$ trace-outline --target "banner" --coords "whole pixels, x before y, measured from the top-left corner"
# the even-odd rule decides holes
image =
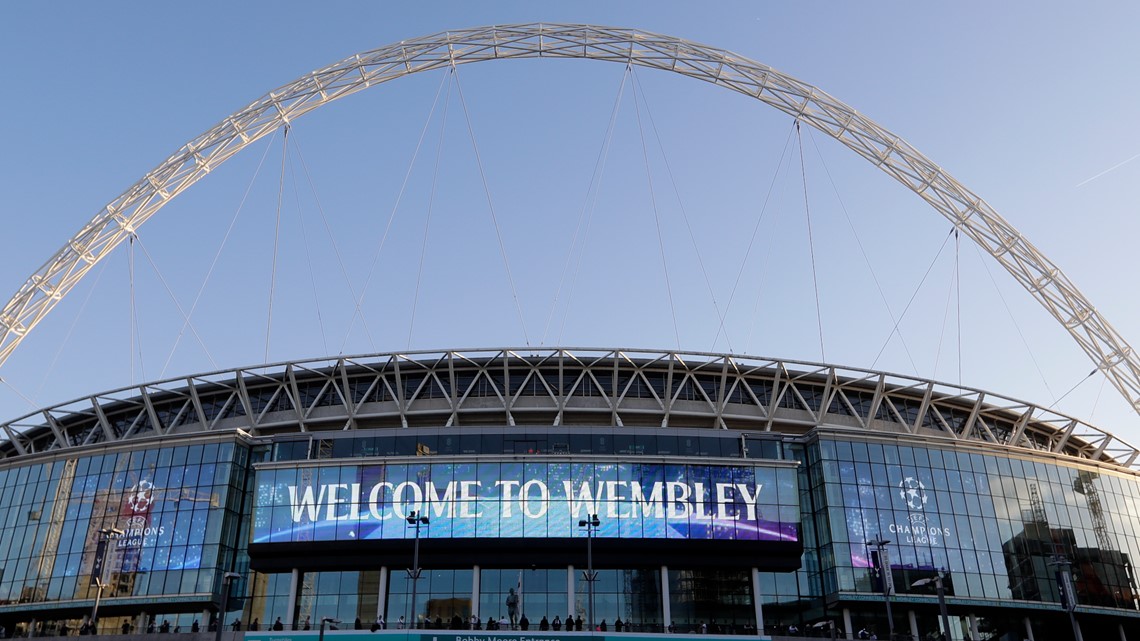
[[[475,538],[586,537],[588,531],[578,523],[596,514],[601,524],[589,534],[599,537],[798,541],[800,516],[796,470],[789,466],[734,466],[633,463],[496,463],[410,463],[259,470],[257,474],[257,501],[254,511],[253,543],[328,540],[405,539],[415,536],[406,519],[413,513],[429,518],[429,525],[420,529],[420,538]]]

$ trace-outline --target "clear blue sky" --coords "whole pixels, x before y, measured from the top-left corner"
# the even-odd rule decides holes
[[[69,296],[0,371],[0,417],[8,419],[52,403],[137,382],[263,362],[275,215],[282,215],[269,360],[408,349],[545,344],[720,350],[884,369],[957,383],[959,363],[954,247],[933,259],[950,227],[916,197],[820,134],[803,133],[804,172],[788,116],[725,91],[673,75],[636,71],[642,119],[651,114],[662,144],[643,121],[649,160],[644,159],[633,91],[619,64],[531,61],[461,67],[458,88],[439,73],[403,79],[320,110],[295,124],[283,171],[280,139],[248,149],[146,224],[133,254],[121,249]],[[357,52],[449,29],[512,22],[579,22],[641,28],[732,50],[819,87],[900,135],[985,199],[1058,264],[1134,346],[1140,339],[1140,306],[1135,295],[1140,131],[1137,127],[1140,9],[1134,3],[611,3],[10,2],[0,7],[0,56],[5,68],[0,128],[0,205],[5,225],[0,294],[6,298],[100,208],[188,140],[270,89]],[[961,272],[961,382],[1047,405],[1081,381],[1093,367],[1064,332],[991,261],[963,243],[956,268]],[[1140,421],[1098,376],[1079,385],[1058,407],[1140,443]],[[168,363],[181,323],[165,287],[189,310],[247,188],[250,194],[192,320],[207,349],[186,332]],[[555,300],[570,242],[592,185],[600,189],[581,263]],[[932,261],[935,266],[901,325],[911,356],[895,341],[875,360],[892,326],[874,283],[878,279],[895,314],[901,313]],[[713,341],[717,324],[710,300],[726,307],[757,217],[765,216],[726,321],[731,344]],[[515,312],[479,175],[483,167],[523,311],[523,325]],[[807,182],[826,353],[820,351],[803,196]],[[376,248],[425,124],[429,123],[387,243],[377,259]],[[379,269],[366,293],[367,334],[352,322],[351,289],[360,292],[374,258]],[[590,180],[614,105],[618,107],[605,173]],[[670,306],[659,254],[666,249],[673,302]],[[682,208],[692,222],[696,248],[681,220]],[[853,241],[857,235],[870,257],[871,269]],[[653,207],[664,228],[658,241]]]

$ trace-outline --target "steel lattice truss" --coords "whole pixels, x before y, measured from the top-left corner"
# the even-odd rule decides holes
[[[176,438],[240,430],[254,437],[349,430],[433,426],[455,429],[471,426],[592,426],[725,429],[753,432],[802,433],[819,426],[871,433],[910,435],[978,446],[1022,448],[1140,470],[1140,450],[1096,427],[1051,410],[977,390],[893,374],[821,364],[704,353],[656,352],[595,349],[521,349],[395,353],[325,360],[281,363],[265,368],[228,370],[125,388],[54,406],[1,425],[0,459],[143,439]]]
[[[25,282],[0,313],[0,365],[28,334],[89,270],[171,200],[242,149],[301,116],[332,101],[409,74],[487,60],[536,57],[596,59],[674,72],[746,94],[830,135],[908,187],[998,260],[1063,326],[1136,411],[1140,413],[1140,362],[1125,339],[1102,317],[1062,272],[983,200],[897,136],[817,88],[734,53],[677,38],[635,30],[582,25],[530,24],[486,27],[448,32],[401,42],[347,58],[268,93],[188,143],[109,204]]]

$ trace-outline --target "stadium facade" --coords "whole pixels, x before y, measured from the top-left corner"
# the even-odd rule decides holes
[[[209,625],[224,602],[223,625],[316,627],[323,618],[428,622],[527,616],[534,630],[542,619],[590,617],[611,627],[618,618],[636,632],[700,630],[746,633],[867,628],[886,638],[888,601],[895,631],[923,638],[940,629],[940,603],[931,578],[940,575],[952,639],[1071,639],[1069,608],[1087,639],[1140,638],[1140,603],[1132,560],[1140,553],[1140,485],[1137,449],[1082,421],[990,393],[879,372],[737,356],[586,349],[530,349],[390,354],[217,372],[91,396],[0,425],[0,625],[46,635],[82,625],[98,602],[100,631],[164,621],[184,631]],[[406,571],[418,563],[422,578],[413,582]]]

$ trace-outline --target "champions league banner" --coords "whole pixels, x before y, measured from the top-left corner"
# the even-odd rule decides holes
[[[405,519],[413,512],[428,516],[431,524],[420,531],[421,538],[565,538],[587,536],[577,521],[597,513],[601,522],[594,535],[609,538],[798,541],[800,516],[796,470],[792,467],[748,465],[734,466],[627,463],[568,463],[468,462],[421,464],[417,463],[265,469],[257,471],[257,503],[254,509],[253,543],[406,539],[414,536]]]

